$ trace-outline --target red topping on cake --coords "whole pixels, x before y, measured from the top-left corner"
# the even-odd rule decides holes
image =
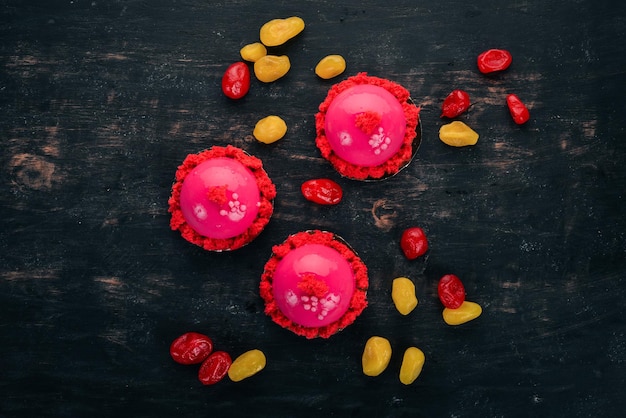
[[[226,204],[228,200],[227,193],[227,185],[222,186],[218,186],[210,187],[207,193],[207,198],[211,201],[217,203],[218,205],[222,205]]]
[[[316,275],[312,274],[305,274],[300,281],[297,286],[299,290],[303,291],[306,295],[321,298],[327,294],[329,290],[329,286],[323,281],[318,279]]]
[[[376,112],[371,111],[367,111],[357,115],[355,122],[356,127],[360,129],[364,133],[369,135],[373,134],[375,130],[380,123],[382,118],[380,114]]]

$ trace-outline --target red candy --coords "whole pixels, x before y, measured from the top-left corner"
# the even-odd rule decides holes
[[[511,116],[516,124],[520,125],[525,123],[529,120],[530,116],[528,108],[525,105],[515,94],[509,94],[506,99],[507,103]]]
[[[211,339],[205,335],[193,332],[188,332],[175,339],[170,346],[170,354],[173,360],[184,365],[198,364],[205,360],[210,354],[213,348],[213,344]]]
[[[247,64],[244,62],[237,62],[230,65],[225,72],[222,78],[222,84],[221,84],[223,93],[228,97],[232,99],[239,99],[243,97],[248,93],[250,86],[250,71]]]
[[[454,309],[460,308],[465,299],[465,290],[463,285],[459,278],[452,274],[442,276],[438,284],[438,292],[439,298],[445,308]]]
[[[203,385],[212,385],[222,380],[227,374],[232,363],[232,359],[228,353],[223,351],[215,351],[203,362],[199,369],[198,378]]]
[[[504,70],[509,67],[512,61],[512,56],[509,51],[501,49],[490,49],[480,54],[477,59],[477,63],[480,73],[487,74]]]
[[[451,92],[444,100],[442,107],[442,112],[441,117],[453,118],[463,113],[469,108],[470,104],[470,98],[468,93],[462,90],[456,89]]]
[[[301,187],[301,192],[306,199],[315,203],[323,205],[333,205],[337,204],[341,201],[343,194],[341,186],[332,180],[323,178],[319,179],[312,179],[303,183]]]
[[[428,249],[428,242],[424,231],[418,227],[413,227],[405,230],[401,236],[400,245],[405,256],[410,260],[412,260],[426,253]]]

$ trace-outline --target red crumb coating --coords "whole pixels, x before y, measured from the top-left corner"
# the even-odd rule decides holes
[[[229,145],[225,147],[216,146],[196,154],[189,154],[178,168],[175,177],[176,182],[172,185],[172,194],[168,201],[169,207],[168,212],[171,213],[170,228],[179,231],[184,239],[209,251],[221,251],[238,249],[251,241],[260,234],[269,221],[273,212],[273,205],[272,201],[276,195],[276,188],[263,169],[261,160],[234,146]],[[260,192],[260,206],[257,218],[247,231],[240,235],[226,239],[215,239],[203,236],[197,233],[185,220],[180,207],[180,194],[185,177],[197,166],[207,159],[226,157],[235,159],[250,169],[255,176]],[[218,188],[209,191],[211,198],[217,201],[222,197]]]
[[[419,120],[419,114],[420,108],[408,102],[410,93],[405,88],[398,84],[382,78],[370,76],[365,73],[359,73],[335,85],[330,89],[326,99],[319,105],[319,111],[316,115],[316,144],[324,158],[328,160],[340,174],[346,177],[359,180],[374,179],[379,179],[396,173],[411,159],[413,150],[412,145],[413,140],[416,136],[416,130]],[[383,87],[397,98],[404,110],[406,121],[406,129],[403,143],[398,153],[379,166],[369,167],[358,166],[347,162],[336,155],[333,151],[325,134],[325,114],[334,98],[347,89],[360,84],[369,84]],[[356,119],[360,129],[365,132],[372,128],[372,124],[376,122],[376,114],[366,114],[360,119]]]
[[[329,288],[327,284],[323,280],[319,280],[314,274],[304,274],[297,286],[300,290],[309,295],[315,296],[321,298],[328,292]]]
[[[225,185],[223,186],[218,186],[210,187],[207,193],[208,200],[209,200],[218,204],[221,205],[225,204],[228,200],[226,192],[227,192],[227,186]]]
[[[366,294],[368,287],[368,280],[367,267],[355,253],[332,233],[314,230],[297,233],[288,237],[286,241],[272,248],[273,254],[266,264],[260,281],[260,294],[265,302],[265,312],[274,322],[298,335],[311,339],[316,337],[327,338],[353,323],[356,319],[367,306]],[[281,259],[292,250],[306,244],[321,244],[332,248],[339,252],[350,264],[355,276],[355,290],[348,309],[344,315],[336,321],[326,326],[314,328],[298,325],[285,316],[279,308],[273,297],[272,280],[274,272]]]
[[[364,133],[369,135],[373,134],[376,128],[380,123],[382,118],[380,114],[372,111],[367,111],[356,116],[355,125]]]

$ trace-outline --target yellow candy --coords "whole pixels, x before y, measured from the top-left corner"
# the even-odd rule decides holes
[[[245,61],[254,62],[258,61],[261,57],[267,55],[267,49],[262,43],[256,42],[254,43],[248,44],[241,48],[240,53],[241,56]]]
[[[266,55],[259,58],[254,64],[254,72],[256,77],[259,81],[267,83],[275,81],[287,74],[290,68],[290,59],[285,55],[281,56],[271,55]]]
[[[482,312],[482,307],[477,303],[468,301],[464,301],[460,307],[456,309],[444,308],[442,315],[445,322],[449,325],[459,325],[470,321],[480,316]]]
[[[267,144],[275,142],[284,137],[287,131],[287,126],[283,119],[274,115],[270,115],[258,121],[254,128],[253,135],[258,141]]]
[[[479,136],[477,133],[464,123],[460,121],[454,121],[441,127],[438,134],[441,141],[450,146],[459,147],[474,145],[477,143]]]
[[[267,46],[278,46],[283,44],[303,31],[305,27],[305,24],[302,18],[293,16],[285,19],[274,19],[265,23],[260,30],[260,39],[263,44]]]
[[[320,60],[318,64],[316,65],[315,70],[316,75],[323,79],[329,79],[337,76],[344,72],[346,68],[346,63],[344,58],[340,55],[328,55]]]
[[[403,315],[408,315],[419,304],[415,292],[415,286],[411,280],[405,277],[400,277],[393,280],[392,285],[392,299],[397,310]]]
[[[366,343],[362,357],[362,365],[363,373],[368,376],[378,376],[385,370],[389,363],[392,353],[391,346],[388,340],[382,337],[376,336],[372,336]]]
[[[425,361],[425,355],[421,350],[415,347],[409,347],[404,354],[400,370],[399,377],[400,381],[405,385],[409,385],[415,381],[421,372]]]
[[[229,378],[234,382],[238,382],[255,374],[262,370],[266,364],[266,358],[263,352],[257,349],[253,349],[242,354],[233,361],[228,371]]]

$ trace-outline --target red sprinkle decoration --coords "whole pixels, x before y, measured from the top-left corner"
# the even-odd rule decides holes
[[[355,121],[355,126],[364,133],[368,135],[373,134],[375,130],[379,125],[381,123],[382,117],[379,113],[371,111],[367,111],[356,115]]]
[[[220,186],[210,187],[207,193],[207,198],[211,201],[216,203],[219,205],[225,205],[228,201],[227,194],[227,190],[228,186],[226,185]]]
[[[525,123],[529,120],[530,116],[529,110],[516,94],[509,94],[506,99],[508,108],[513,119],[516,124],[520,125]]]
[[[223,93],[228,97],[232,99],[239,99],[243,97],[248,93],[250,86],[250,71],[247,64],[244,62],[237,62],[230,65],[226,70],[222,78],[222,84],[221,84]]]
[[[170,347],[170,354],[173,360],[179,364],[188,365],[201,363],[203,361],[209,356],[213,348],[213,342],[208,336],[194,332],[189,332],[180,336],[173,341]]]
[[[232,359],[228,353],[224,351],[215,351],[201,365],[199,370],[198,377],[203,385],[212,385],[222,380],[226,375],[232,363]]]
[[[453,118],[458,116],[464,112],[469,108],[470,104],[470,98],[468,93],[462,90],[456,89],[451,92],[444,100],[442,107],[442,112],[441,117]]]
[[[302,275],[302,279],[298,282],[297,287],[306,294],[310,296],[314,296],[320,298],[324,297],[328,292],[329,288],[327,284],[322,280],[318,279],[315,274],[306,273]]]
[[[512,62],[512,56],[509,51],[502,49],[490,49],[478,55],[477,62],[478,68],[481,73],[486,74],[506,70]]]
[[[341,186],[332,180],[324,178],[312,179],[305,182],[301,185],[301,192],[306,199],[312,202],[322,205],[336,205],[342,200],[343,192]]]
[[[460,308],[465,299],[465,289],[460,279],[456,276],[452,274],[442,276],[438,284],[438,292],[439,298],[445,308],[454,309]]]
[[[422,228],[417,227],[413,227],[405,230],[401,236],[400,245],[404,254],[409,260],[413,260],[426,253],[428,249],[428,242],[425,234]]]

